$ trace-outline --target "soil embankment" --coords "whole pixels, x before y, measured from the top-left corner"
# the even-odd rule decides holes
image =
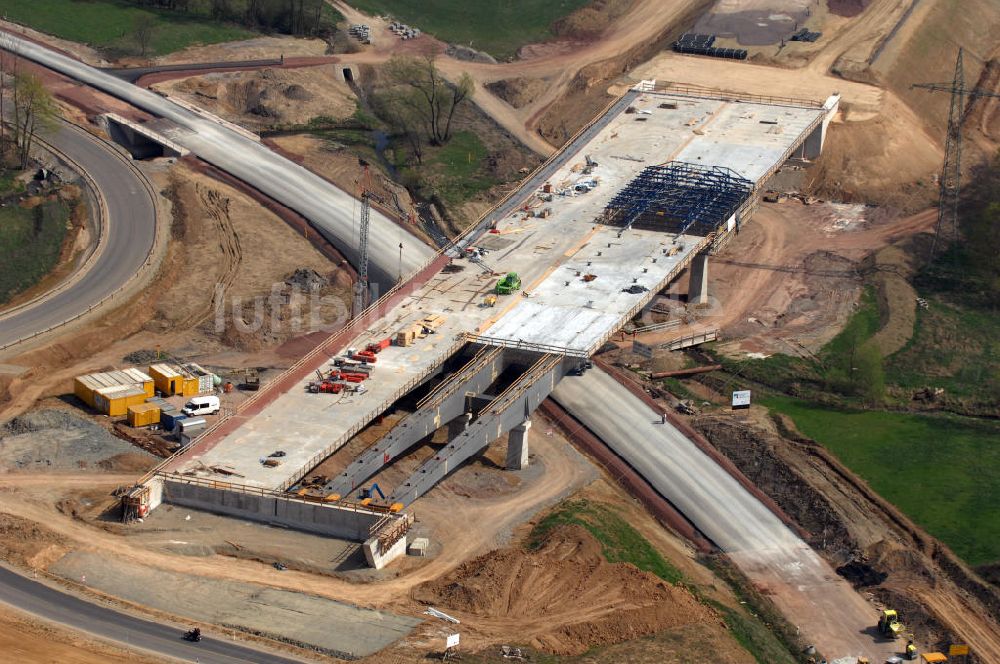
[[[554,654],[579,655],[594,647],[642,637],[668,629],[712,620],[712,611],[687,592],[627,563],[608,563],[602,555],[601,545],[581,526],[564,526],[553,530],[538,550],[529,553],[514,547],[496,550],[462,564],[451,573],[415,588],[412,594],[419,601],[472,615],[489,623],[524,622],[526,631],[522,635],[532,646]]]
[[[697,418],[693,425],[780,505],[797,522],[809,532],[809,543],[857,588],[871,594],[878,604],[899,609],[909,630],[922,648],[947,649],[948,643],[970,643],[975,654],[970,660],[985,663],[1000,660],[1000,627],[993,618],[1000,608],[1000,592],[984,583],[940,543],[930,537],[854,475],[819,444],[798,434],[789,420],[780,416],[771,423],[764,420],[749,425],[718,414]]]

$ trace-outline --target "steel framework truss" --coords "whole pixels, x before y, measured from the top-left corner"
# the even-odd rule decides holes
[[[725,167],[709,167],[676,161],[660,166],[649,166],[616,195],[606,208],[604,219],[606,223],[627,228],[640,225],[654,229],[705,236],[716,230],[729,219],[751,194],[753,182]]]

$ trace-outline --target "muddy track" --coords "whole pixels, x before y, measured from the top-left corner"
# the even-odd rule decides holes
[[[213,221],[217,231],[220,253],[223,258],[223,273],[218,282],[209,305],[208,314],[224,304],[225,296],[236,280],[237,273],[242,263],[243,255],[239,235],[234,226],[229,211],[230,199],[224,196],[217,190],[205,187],[201,185],[196,185],[196,190],[203,207]]]

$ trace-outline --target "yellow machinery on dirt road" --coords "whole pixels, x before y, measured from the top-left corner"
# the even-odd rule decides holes
[[[903,625],[899,620],[897,612],[891,609],[884,609],[881,614],[878,623],[878,633],[889,638],[895,638],[899,636],[903,629]]]

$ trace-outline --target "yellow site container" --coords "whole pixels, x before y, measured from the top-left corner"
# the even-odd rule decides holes
[[[94,406],[93,399],[94,394],[93,389],[86,380],[87,376],[81,376],[74,379],[74,394],[83,402],[92,407]]]
[[[183,385],[181,394],[185,397],[196,396],[201,394],[200,382],[198,377],[186,377],[183,381]]]
[[[104,410],[98,403],[97,394],[102,390],[111,390],[124,387],[141,389],[146,397],[151,397],[154,393],[154,386],[153,379],[142,371],[133,368],[124,370],[89,374],[77,377],[74,382],[74,394],[87,404],[99,410]]]
[[[154,382],[155,389],[168,396],[181,393],[183,389],[183,375],[176,368],[164,363],[149,366],[149,373]]]
[[[101,412],[110,416],[115,417],[126,415],[129,406],[144,404],[147,394],[142,386],[114,386],[95,390],[94,395],[94,407]]]
[[[155,404],[144,403],[127,407],[127,417],[129,425],[133,427],[143,427],[158,424],[160,419],[160,407]]]

